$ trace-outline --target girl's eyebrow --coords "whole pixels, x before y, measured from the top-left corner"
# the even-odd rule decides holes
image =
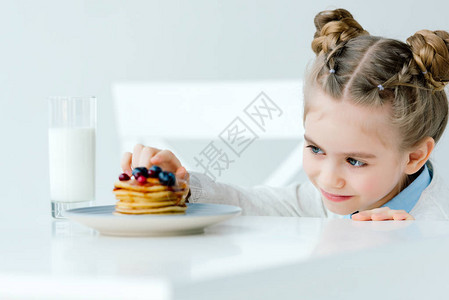
[[[356,152],[351,152],[349,153],[339,153],[342,155],[349,157],[355,157],[369,159],[373,159],[377,157],[375,155],[370,153]],[[309,143],[314,145],[322,150],[325,150],[310,139],[310,138],[305,135],[304,136],[304,140]]]
[[[316,143],[314,142],[308,137],[304,134],[304,140],[309,143],[314,145],[319,148],[323,150],[322,147],[321,147]]]

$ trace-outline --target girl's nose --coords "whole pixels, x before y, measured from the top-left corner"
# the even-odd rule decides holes
[[[326,164],[323,168],[320,173],[320,177],[321,185],[324,188],[329,190],[334,189],[340,189],[344,187],[345,185],[345,179],[343,178],[341,170],[338,169],[335,165],[331,164]]]

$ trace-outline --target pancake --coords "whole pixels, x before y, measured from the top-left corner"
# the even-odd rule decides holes
[[[142,203],[128,202],[120,200],[118,205],[122,208],[131,209],[148,209],[165,207],[169,207],[177,205],[179,201],[177,200],[168,201],[162,202],[146,203]]]
[[[136,191],[141,192],[149,192],[165,190],[169,190],[170,187],[162,185],[159,183],[158,179],[154,178],[147,178],[147,182],[143,184],[134,179],[131,179],[127,181],[118,181],[114,183],[114,187],[118,189],[123,189]]]
[[[141,198],[145,200],[152,201],[163,201],[166,199],[173,198],[177,198],[178,194],[172,191],[167,191],[145,192],[139,192],[131,191],[123,189],[117,189],[119,190],[114,190],[116,197],[125,196],[137,198]]]
[[[136,212],[137,210],[136,209],[120,208],[116,208],[116,212],[127,214],[174,214],[185,213],[186,207],[173,206],[171,207],[156,208],[150,209],[141,209]]]
[[[146,214],[184,214],[187,209],[185,202],[189,189],[187,183],[183,182],[177,185],[169,186],[161,184],[158,178],[146,178],[146,181],[142,183],[136,180],[134,176],[128,180],[115,182],[113,192],[117,200],[114,214],[118,215],[123,214],[131,215]]]

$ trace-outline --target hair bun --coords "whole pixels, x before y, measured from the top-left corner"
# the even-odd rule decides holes
[[[410,45],[414,59],[418,67],[426,78],[430,88],[437,90],[443,90],[445,86],[449,81],[449,33],[445,31],[438,31],[422,30],[417,32],[412,36],[407,39],[407,43]]]
[[[312,49],[318,56],[321,52],[328,53],[339,44],[358,36],[370,34],[364,30],[360,24],[355,20],[349,11],[342,9],[335,9],[337,10],[323,11],[317,14],[314,19],[316,30],[312,44]]]

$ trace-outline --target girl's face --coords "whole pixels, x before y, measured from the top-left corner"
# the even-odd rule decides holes
[[[305,120],[305,145],[303,157],[303,168],[311,181],[321,193],[324,204],[332,212],[343,215],[359,211],[380,207],[394,197],[400,190],[401,182],[406,176],[404,172],[408,156],[398,152],[399,133],[389,124],[390,106],[386,105],[380,108],[370,108],[356,105],[347,100],[335,100],[320,90],[315,88],[308,95],[308,110]]]

